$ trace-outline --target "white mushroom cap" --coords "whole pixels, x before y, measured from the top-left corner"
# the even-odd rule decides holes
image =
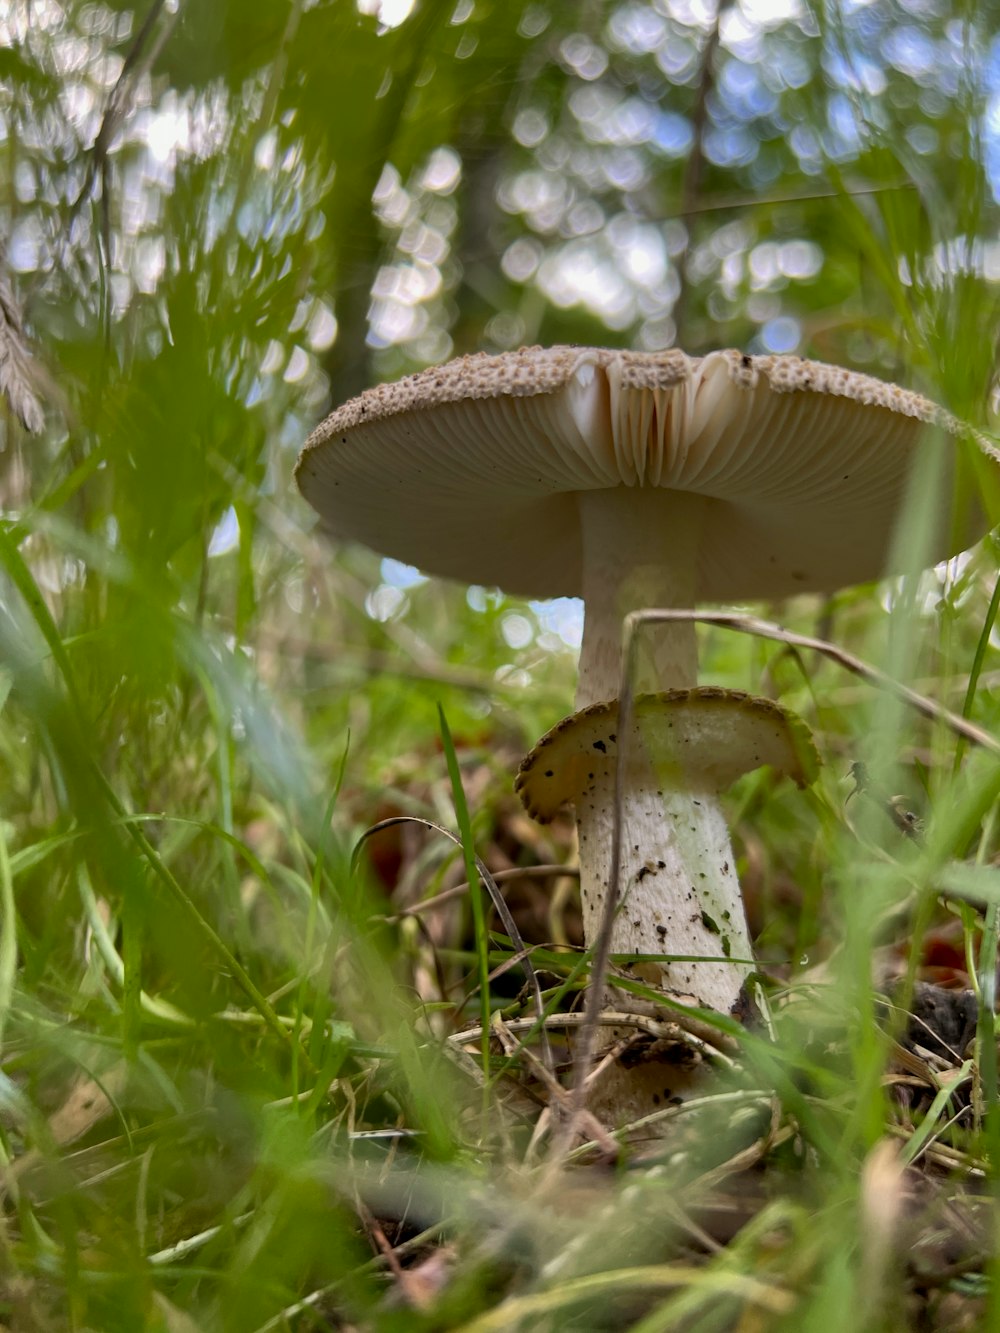
[[[365,392],[333,413],[309,438],[297,468],[298,486],[335,532],[433,573],[533,596],[578,595],[582,592],[580,493],[628,487],[704,496],[693,593],[698,600],[726,600],[835,589],[883,575],[915,445],[926,422],[960,434],[956,421],[923,397],[861,374],[791,356],[750,357],[730,350],[695,359],[678,350],[650,354],[566,347],[469,356]],[[966,527],[957,540],[967,545],[979,532]],[[942,537],[940,557],[951,553]]]

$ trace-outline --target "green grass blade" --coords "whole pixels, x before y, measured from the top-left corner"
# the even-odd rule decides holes
[[[477,867],[477,861],[469,813],[453,741],[442,704],[438,704],[439,729],[446,760],[461,843],[466,877],[472,909],[477,950],[479,990],[480,994],[481,1048],[483,1071],[488,1080],[490,1032],[489,946],[483,902],[483,892]],[[484,1083],[484,1110],[489,1088]]]
[[[972,710],[984,661],[1000,606],[1000,574],[998,574],[982,627],[979,634],[961,710],[961,716],[967,720],[971,718]],[[959,736],[956,745],[952,772],[955,777],[959,772],[966,742],[964,737]]]
[[[13,998],[17,965],[17,924],[16,907],[6,833],[4,822],[0,818],[0,1054],[4,1046],[4,1036]]]

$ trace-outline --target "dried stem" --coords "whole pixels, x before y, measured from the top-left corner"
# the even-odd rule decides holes
[[[871,684],[892,694],[929,719],[943,723],[956,734],[1000,757],[1000,740],[946,707],[904,685],[883,671],[835,644],[822,639],[793,632],[766,621],[736,613],[657,609],[633,612],[627,619],[633,625],[674,621],[689,621],[710,624],[782,643],[789,646],[819,653]]]

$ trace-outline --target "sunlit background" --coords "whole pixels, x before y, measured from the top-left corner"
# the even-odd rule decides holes
[[[139,42],[144,17],[126,6],[24,1],[0,19],[8,85],[2,218],[7,264],[38,340],[49,391],[51,448],[89,422],[78,396],[88,376],[152,365],[168,346],[194,362],[190,392],[224,399],[224,430],[193,422],[202,458],[235,466],[282,509],[295,512],[287,481],[290,457],[324,408],[366,384],[468,351],[566,339],[645,348],[736,346],[755,352],[805,352],[970,397],[988,389],[986,365],[949,383],[929,346],[937,335],[934,293],[945,275],[975,275],[979,299],[991,300],[1000,271],[1000,247],[988,222],[998,171],[1000,39],[931,0],[816,8],[797,3],[630,3],[591,6],[379,3],[279,5],[247,9],[157,4],[147,38]],[[566,606],[500,620],[508,647],[524,651],[540,633],[577,644],[580,614]],[[381,624],[405,617],[413,573],[386,566],[366,612]],[[218,499],[207,555],[222,558],[241,543],[237,508]],[[22,499],[16,438],[7,451],[8,505]],[[983,175],[951,184],[958,163],[978,143]],[[186,319],[203,325],[204,355],[183,346]],[[79,365],[104,339],[107,368]],[[982,185],[971,236],[965,206]],[[313,69],[314,51],[326,51],[329,66]]]

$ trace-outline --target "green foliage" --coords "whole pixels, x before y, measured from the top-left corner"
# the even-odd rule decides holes
[[[574,661],[565,619],[492,590],[446,587],[321,536],[291,486],[294,453],[330,401],[455,353],[549,341],[804,353],[899,379],[988,431],[993,425],[998,287],[995,15],[992,8],[884,0],[836,7],[608,3],[418,0],[407,14],[341,0],[14,2],[0,18],[2,339],[21,304],[33,362],[13,365],[46,408],[46,431],[29,437],[11,411],[0,424],[0,1239],[0,1320],[21,1329],[602,1328],[820,1327],[902,1328],[911,1316],[901,1261],[857,1245],[858,1226],[872,1227],[871,1162],[897,1107],[883,1085],[893,1046],[872,982],[898,972],[904,1000],[938,944],[978,995],[980,1063],[955,1060],[983,1100],[954,1125],[956,1084],[942,1078],[907,1152],[965,1170],[995,1198],[999,1146],[992,1002],[997,963],[996,755],[957,741],[943,707],[997,734],[996,546],[921,573],[942,488],[932,448],[914,470],[901,580],[774,612],[866,656],[939,707],[930,720],[821,661],[714,628],[701,635],[706,677],[740,689],[767,684],[815,727],[827,768],[808,799],[753,775],[729,801],[762,967],[797,997],[777,1010],[775,1041],[754,1032],[714,1098],[676,1114],[685,1150],[669,1164],[563,1182],[570,1204],[540,1175],[511,1062],[479,1033],[458,1047],[447,1038],[487,1017],[533,1020],[503,936],[458,904],[421,914],[411,909],[469,874],[474,848],[510,868],[564,857],[566,844],[518,824],[509,785],[520,754],[571,705]],[[678,1266],[713,1170],[765,1142],[771,1189],[720,1253]],[[556,891],[525,931],[550,1002],[564,1012],[582,981],[578,955],[557,951],[572,923]],[[388,1292],[383,1240],[409,1265],[445,1238],[447,1274],[420,1310]],[[975,1312],[1000,1299],[987,1245],[980,1263],[927,1289],[927,1321],[952,1297]],[[382,832],[350,862],[362,830],[390,813],[461,826],[463,849]],[[959,469],[952,509],[1000,516],[998,476],[971,450]],[[903,840],[874,794],[901,792],[928,823],[922,847]],[[848,765],[862,760],[873,788],[846,806]]]

